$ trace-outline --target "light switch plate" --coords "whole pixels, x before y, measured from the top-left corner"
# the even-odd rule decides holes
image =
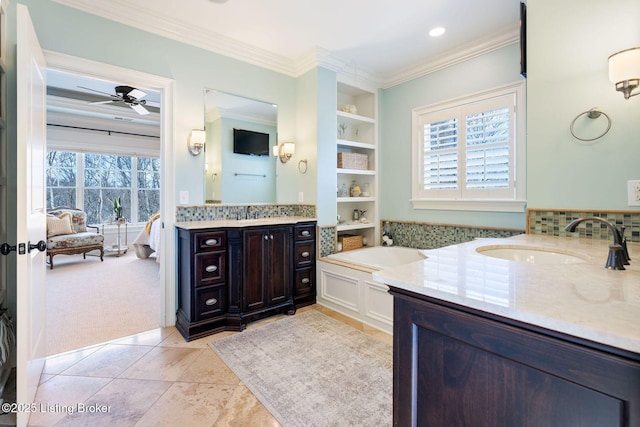
[[[189,203],[189,192],[186,190],[181,190],[179,193],[179,203],[184,205]]]

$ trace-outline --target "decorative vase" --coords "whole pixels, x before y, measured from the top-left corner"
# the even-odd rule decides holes
[[[361,193],[361,191],[360,186],[355,182],[357,181],[353,180],[351,185],[349,189],[349,195],[352,197],[359,197]]]

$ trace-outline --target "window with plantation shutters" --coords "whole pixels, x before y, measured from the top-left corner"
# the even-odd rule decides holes
[[[415,208],[514,211],[523,211],[525,202],[524,167],[524,88],[521,83],[432,106],[415,109],[413,114],[414,141],[413,146],[413,203]]]

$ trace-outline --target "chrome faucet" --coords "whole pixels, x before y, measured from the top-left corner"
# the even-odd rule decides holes
[[[608,226],[613,235],[613,244],[609,244],[609,255],[604,268],[616,270],[625,270],[624,265],[629,265],[630,258],[627,250],[626,239],[624,236],[624,227],[622,227],[622,231],[619,231],[613,223],[598,217],[588,217],[586,218],[578,218],[567,225],[564,230],[570,232],[574,232],[577,227],[580,223],[588,221],[595,222],[601,222]]]

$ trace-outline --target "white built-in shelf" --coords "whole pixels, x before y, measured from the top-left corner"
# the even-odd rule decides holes
[[[371,222],[367,223],[362,223],[342,224],[337,226],[337,230],[338,232],[345,231],[362,229],[375,228],[375,224]]]
[[[376,198],[371,196],[372,197],[338,197],[337,200],[338,203],[357,202],[372,202],[376,201]]]
[[[374,175],[377,173],[373,170],[367,170],[353,169],[349,169],[337,168],[337,173],[342,174],[363,175]]]
[[[338,145],[347,147],[360,148],[372,150],[375,150],[375,145],[373,144],[362,142],[348,140],[342,139],[338,139],[337,142]]]
[[[338,110],[337,112],[338,120],[347,123],[362,123],[375,124],[375,119],[368,117],[349,113]]]

